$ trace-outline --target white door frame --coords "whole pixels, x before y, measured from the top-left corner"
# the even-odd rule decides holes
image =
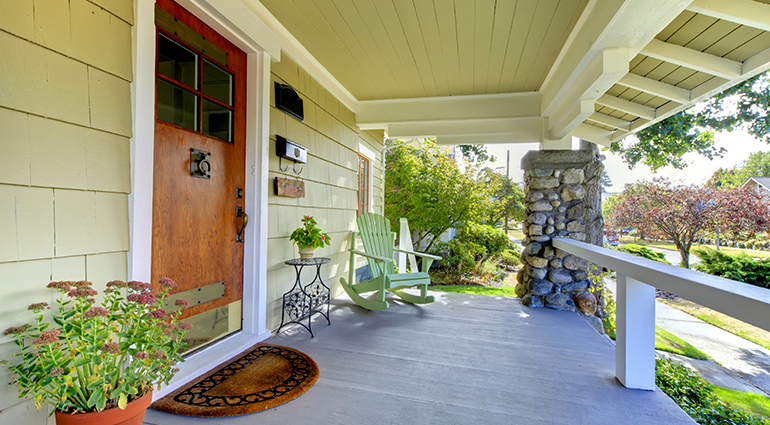
[[[250,218],[244,237],[243,323],[241,332],[192,356],[184,363],[170,385],[154,394],[156,400],[245,348],[270,336],[267,326],[267,215],[270,93],[270,59],[280,59],[279,37],[239,0],[175,0],[179,4],[247,53],[247,96],[245,209]],[[131,86],[132,109],[134,120],[130,149],[132,190],[129,196],[130,249],[128,253],[128,279],[149,282],[151,273],[152,212],[155,115],[155,85],[156,33],[154,17],[155,0],[136,0],[135,5],[135,23],[132,36],[134,60],[134,80]]]

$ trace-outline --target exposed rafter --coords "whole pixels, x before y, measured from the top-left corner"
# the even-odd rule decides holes
[[[655,109],[650,107],[612,96],[604,95],[598,99],[596,103],[634,115],[643,118],[650,120],[654,120],[656,116]]]
[[[688,68],[724,78],[731,79],[739,78],[742,73],[742,65],[741,63],[692,49],[654,39],[649,44],[642,49],[641,54]]]
[[[679,103],[684,104],[690,101],[690,91],[688,90],[632,73],[628,73],[618,81],[618,84]]]
[[[571,133],[572,136],[606,146],[610,146],[613,141],[613,134],[617,133],[588,124],[582,123],[575,128]]]
[[[608,115],[601,113],[596,112],[589,116],[588,119],[595,122],[618,129],[626,131],[630,131],[631,126],[632,122],[624,120]]]
[[[750,0],[695,0],[687,9],[693,12],[732,22],[766,31],[770,31],[770,5]]]
[[[567,136],[571,130],[584,121],[594,112],[594,101],[585,99],[577,102],[571,109],[561,116],[559,120],[549,128],[550,132],[550,137],[554,139],[561,139]]]

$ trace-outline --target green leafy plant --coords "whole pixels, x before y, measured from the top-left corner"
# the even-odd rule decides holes
[[[311,247],[316,248],[321,248],[330,245],[330,238],[327,233],[323,233],[320,229],[316,227],[317,223],[312,216],[306,216],[301,219],[303,226],[294,230],[290,236],[290,240],[301,248]]]
[[[506,266],[512,266],[510,267],[517,266],[520,262],[520,254],[512,249],[505,249],[500,255],[501,258],[500,263]]]
[[[625,252],[644,258],[665,263],[670,264],[669,262],[665,260],[665,256],[663,253],[654,251],[647,247],[642,245],[632,244],[625,244],[618,247],[619,250]]]
[[[694,268],[702,272],[766,288],[770,287],[770,259],[756,260],[742,253],[739,255],[732,255],[719,251],[711,249],[696,249],[693,253],[701,259],[701,263],[694,266]]]
[[[45,303],[34,303],[28,309],[36,313],[36,324],[10,328],[4,334],[13,336],[20,351],[14,355],[21,358],[19,362],[2,361],[13,374],[13,381],[19,388],[21,397],[33,397],[38,410],[44,402],[54,405],[57,410],[73,413],[101,411],[113,407],[125,408],[127,403],[144,395],[161,383],[167,384],[178,370],[175,365],[182,360],[180,352],[186,345],[182,340],[191,324],[177,321],[189,302],[182,299],[175,300],[175,312],[170,312],[167,305],[168,291],[177,284],[170,279],[160,279],[162,290],[156,294],[149,283],[114,281],[108,283],[103,302],[99,306],[95,301],[96,292],[87,281],[63,281],[50,283],[47,287],[58,290],[57,307],[52,309]]]
[[[725,404],[718,399],[711,384],[704,380],[696,373],[682,365],[667,359],[656,358],[656,385],[672,399],[699,424],[716,425],[768,425],[770,421],[765,420],[733,408]]]

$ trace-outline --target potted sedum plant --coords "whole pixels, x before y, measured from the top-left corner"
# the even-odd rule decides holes
[[[290,236],[291,241],[298,246],[300,257],[304,259],[313,257],[316,248],[321,248],[330,245],[330,238],[327,233],[323,233],[320,229],[316,227],[317,223],[312,216],[306,216],[301,219],[303,226],[294,230]]]
[[[45,402],[55,406],[57,424],[142,424],[144,413],[151,402],[153,388],[169,381],[178,370],[175,365],[182,360],[180,352],[186,345],[182,340],[191,324],[177,321],[189,301],[177,299],[174,306],[167,306],[168,292],[177,284],[165,277],[159,281],[163,290],[156,294],[149,283],[115,281],[109,282],[100,306],[95,301],[97,292],[88,281],[61,281],[49,283],[48,287],[59,291],[57,306],[52,310],[47,303],[31,304],[28,309],[36,313],[36,324],[10,328],[4,334],[13,336],[20,352],[16,354],[18,361],[1,361],[13,372],[13,381],[19,388],[21,397],[32,397],[39,410]]]

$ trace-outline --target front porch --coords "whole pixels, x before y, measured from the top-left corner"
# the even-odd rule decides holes
[[[320,377],[314,387],[297,399],[273,409],[245,416],[224,418],[202,418],[179,416],[148,410],[145,425],[291,423],[357,424],[371,423],[462,424],[674,424],[695,423],[661,391],[627,390],[615,378],[615,348],[605,337],[597,333],[576,314],[544,309],[524,308],[518,299],[436,292],[437,301],[427,306],[414,306],[393,302],[387,311],[371,312],[361,309],[344,296],[333,299],[332,326],[327,326],[322,318],[316,321],[316,337],[311,339],[305,330],[296,325],[266,341],[296,348],[310,355],[319,365]]]

